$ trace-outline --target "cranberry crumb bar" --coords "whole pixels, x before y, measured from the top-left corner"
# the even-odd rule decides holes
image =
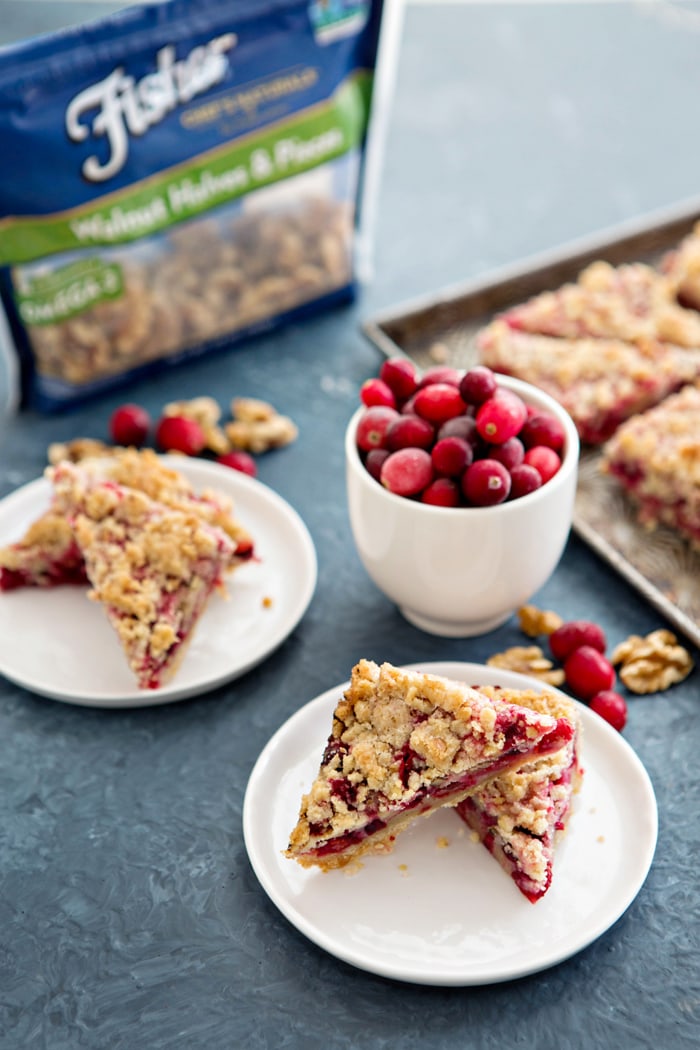
[[[681,347],[651,339],[634,342],[602,338],[560,338],[516,330],[503,319],[497,319],[480,332],[478,346],[482,363],[496,371],[514,376],[539,387],[559,401],[571,416],[584,443],[601,444],[629,417],[650,407],[700,375],[700,350]]]
[[[456,681],[362,660],[353,669],[350,684],[335,709],[332,728],[315,781],[302,800],[298,821],[292,832],[286,856],[306,867],[315,865],[325,870],[341,867],[369,852],[390,852],[396,836],[416,818],[442,806],[454,806],[489,780],[536,757],[558,752],[574,736],[572,722],[498,700]]]
[[[639,340],[659,340],[685,347],[700,348],[700,316],[693,310],[684,309],[676,300],[672,284],[668,278],[641,262],[614,267],[603,261],[597,261],[581,272],[576,283],[569,283],[554,291],[542,293],[502,314],[501,318],[515,330],[567,339],[594,338],[618,339],[633,343]]]
[[[662,523],[681,533],[696,549],[700,550],[700,384],[689,385],[654,408],[627,422],[616,432],[604,448],[601,469],[618,480],[637,506],[639,522],[652,529]]]
[[[236,546],[225,532],[190,509],[176,509],[152,499],[143,492],[93,475],[86,467],[65,463],[51,469],[57,504],[71,524],[74,535],[82,553],[91,588],[90,597],[102,604],[141,688],[156,689],[166,682],[177,666],[214,589],[221,587],[223,576],[235,558]]]
[[[479,687],[481,692],[490,697],[529,708],[539,713],[567,719],[574,727],[574,734],[558,752],[535,760],[493,779],[460,802],[457,807],[458,814],[475,833],[526,897],[534,903],[544,896],[552,881],[555,840],[566,827],[574,792],[579,788],[582,775],[580,760],[580,728],[574,704],[559,694],[492,687]]]
[[[165,506],[196,514],[205,521],[222,529],[236,545],[235,554],[229,565],[230,570],[253,557],[253,542],[249,533],[233,515],[230,501],[217,492],[206,492],[196,496],[184,475],[165,464],[152,450],[119,449],[108,455],[88,456],[80,459],[81,468],[94,479],[108,480],[139,491]],[[30,526],[26,534],[18,541],[0,550],[0,592],[23,586],[47,587],[65,583],[86,583],[86,577],[80,552],[65,516],[54,502],[47,512]]]

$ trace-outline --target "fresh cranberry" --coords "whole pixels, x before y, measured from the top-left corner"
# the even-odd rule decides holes
[[[473,447],[460,437],[447,437],[435,443],[431,452],[432,463],[437,473],[458,478],[473,461]]]
[[[122,405],[113,412],[109,425],[111,437],[114,443],[118,445],[141,447],[146,440],[151,424],[151,418],[145,409],[138,405],[129,403]]]
[[[543,482],[549,481],[559,470],[561,466],[561,460],[557,452],[547,446],[539,445],[527,450],[523,461],[527,464],[534,467],[542,477]]]
[[[163,416],[158,423],[155,434],[156,444],[164,451],[170,451],[179,452],[189,456],[195,456],[202,452],[206,443],[206,438],[203,430],[199,423],[192,419],[180,416]]]
[[[415,400],[416,394],[414,393],[404,402],[400,406],[400,412],[403,414],[408,414],[415,415]]]
[[[380,477],[381,484],[394,494],[407,497],[418,495],[429,485],[433,478],[433,470],[431,458],[427,451],[417,448],[402,448],[390,454],[382,466]]]
[[[522,464],[525,453],[524,446],[518,437],[513,437],[508,439],[500,445],[489,446],[486,451],[485,458],[490,458],[495,459],[502,463],[511,472],[516,467]]]
[[[466,403],[479,406],[495,395],[497,388],[497,382],[495,374],[485,366],[476,366],[464,374],[459,385],[461,396]]]
[[[563,448],[565,437],[565,432],[561,422],[549,414],[541,413],[528,417],[519,435],[526,449],[538,446],[546,446],[558,452]]]
[[[367,408],[358,421],[356,432],[356,444],[363,451],[368,451],[373,448],[384,447],[386,433],[390,425],[400,415],[397,411],[387,406],[372,406]]]
[[[504,465],[493,459],[481,459],[474,462],[464,473],[461,480],[462,490],[468,502],[476,506],[488,506],[498,504],[507,499],[511,486],[510,476]]]
[[[497,394],[482,404],[478,410],[476,417],[477,430],[483,439],[492,444],[501,444],[518,434],[526,418],[526,407],[524,401],[515,395],[505,391]]]
[[[365,461],[365,466],[370,475],[379,482],[382,465],[390,453],[388,449],[372,449],[367,453]]]
[[[366,407],[381,405],[390,407],[395,409],[397,406],[396,398],[390,387],[382,380],[378,378],[370,378],[363,383],[360,392],[360,399]]]
[[[250,454],[242,450],[235,450],[219,455],[216,460],[217,463],[253,477],[257,477],[257,464]]]
[[[476,427],[476,420],[471,416],[461,415],[452,418],[441,424],[438,430],[436,437],[438,441],[448,437],[459,437],[466,441],[472,445],[476,444],[480,439]]]
[[[408,447],[414,447],[428,449],[432,446],[434,438],[434,428],[428,421],[416,415],[410,414],[400,414],[396,419],[392,421],[386,432],[386,447],[392,451]]]
[[[566,681],[576,696],[584,700],[589,700],[599,692],[611,690],[615,682],[615,672],[612,665],[603,654],[593,647],[584,645],[574,650],[564,664],[564,670]]]
[[[416,395],[414,405],[417,414],[435,424],[440,424],[463,413],[465,409],[465,405],[460,395],[458,387],[448,383],[434,383],[430,385],[420,388]]]
[[[403,402],[413,394],[418,386],[418,371],[415,365],[409,359],[397,357],[385,360],[380,367],[379,378],[384,381],[394,394],[397,402]]]
[[[419,382],[419,388],[438,383],[444,383],[459,387],[461,379],[461,373],[457,370],[449,366],[437,365],[426,370],[423,374]]]
[[[450,478],[444,477],[438,477],[430,483],[421,495],[421,502],[432,505],[453,508],[459,506],[460,502],[460,490],[458,484]]]
[[[604,654],[607,647],[607,640],[604,632],[598,624],[587,620],[576,620],[566,622],[549,635],[549,645],[551,653],[558,662],[564,663],[575,650],[583,646],[588,646]]]
[[[524,463],[516,466],[510,471],[511,481],[511,489],[509,497],[510,501],[520,498],[533,492],[540,488],[543,483],[540,474],[532,467]]]
[[[603,690],[592,697],[589,704],[590,708],[594,711],[614,728],[621,732],[625,727],[627,720],[627,704],[623,697],[614,690]]]

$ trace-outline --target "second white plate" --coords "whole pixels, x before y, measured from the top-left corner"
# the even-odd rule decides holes
[[[317,576],[316,552],[308,530],[295,510],[271,489],[244,474],[206,461],[178,457],[174,465],[188,478],[196,490],[215,489],[233,500],[235,513],[254,538],[257,559],[237,569],[227,582],[228,600],[215,595],[209,603],[173,681],[157,690],[139,690],[124,657],[116,636],[100,608],[86,598],[86,588],[67,586],[46,590],[28,588],[0,594],[0,674],[37,694],[78,704],[103,707],[139,707],[179,700],[209,691],[245,673],[268,656],[296,627],[313,597]],[[0,502],[0,545],[19,539],[28,525],[49,506],[50,483],[43,478],[22,487]]]
[[[585,776],[567,832],[557,847],[553,884],[545,897],[535,905],[528,902],[480,843],[474,841],[456,814],[446,809],[416,823],[398,838],[392,855],[366,858],[359,873],[307,871],[282,855],[297,817],[300,798],[312,783],[330,728],[333,709],[346,685],[336,686],[301,708],[272,736],[253,769],[245,796],[243,817],[245,841],[251,863],[264,890],[286,918],[313,942],[347,963],[383,976],[426,985],[480,985],[521,977],[558,963],[591,944],[621,916],[641,889],[654,855],[657,833],[657,811],[653,788],[642,763],[623,737],[581,704]],[[429,663],[415,668],[468,682],[541,689],[541,683],[512,672],[467,663]]]

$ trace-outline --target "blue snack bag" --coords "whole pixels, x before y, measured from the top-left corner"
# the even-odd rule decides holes
[[[11,161],[0,170],[0,336],[19,363],[20,403],[48,412],[179,361],[233,344],[254,333],[352,297],[356,283],[357,233],[372,94],[382,18],[382,0],[166,0],[132,7],[95,22],[0,49],[0,145]]]

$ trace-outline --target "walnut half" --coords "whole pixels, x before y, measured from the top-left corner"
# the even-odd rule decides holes
[[[560,669],[555,669],[552,663],[545,655],[542,649],[537,646],[515,646],[492,656],[486,661],[488,666],[515,671],[536,678],[553,686],[562,685],[565,679],[564,671]]]
[[[688,651],[678,643],[675,635],[668,630],[660,629],[649,634],[645,637],[633,635],[617,646],[611,656],[612,665],[619,666],[620,678],[629,691],[636,694],[648,694],[663,691],[685,679],[693,668],[693,661]]]

